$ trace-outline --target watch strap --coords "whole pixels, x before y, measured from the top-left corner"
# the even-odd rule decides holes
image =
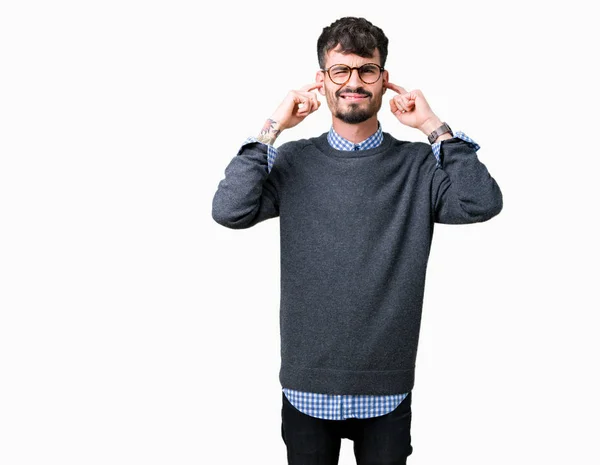
[[[445,133],[450,132],[453,136],[453,133],[451,129],[445,121],[441,126],[428,135],[428,139],[430,144],[433,144],[439,136]]]

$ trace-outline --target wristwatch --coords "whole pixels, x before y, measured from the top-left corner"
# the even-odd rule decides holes
[[[439,136],[445,133],[450,132],[451,135],[454,136],[452,131],[448,124],[445,121],[441,126],[428,135],[428,139],[430,144],[433,144]]]

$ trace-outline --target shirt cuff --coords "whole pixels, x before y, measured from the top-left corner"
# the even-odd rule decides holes
[[[467,136],[464,132],[460,131],[453,131],[454,137],[465,141],[471,143],[476,151],[480,149],[480,146],[472,139]],[[442,141],[438,141],[432,145],[432,149],[435,157],[437,161],[437,166],[441,168],[440,155],[440,150]]]
[[[242,146],[246,145],[246,144],[255,142],[263,144],[267,146],[267,169],[270,174],[271,170],[277,154],[277,150],[272,145],[259,141],[256,137],[250,136],[242,144]]]

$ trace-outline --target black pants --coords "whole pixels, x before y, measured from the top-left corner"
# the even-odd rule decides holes
[[[343,420],[328,420],[316,418],[301,412],[291,404],[283,392],[282,423],[282,437],[287,449],[288,465],[338,465],[341,439],[348,438],[354,442],[354,453],[358,465],[405,465],[407,458],[412,452],[410,430],[412,413],[411,408],[412,390],[394,411],[382,416],[363,419],[351,418]]]

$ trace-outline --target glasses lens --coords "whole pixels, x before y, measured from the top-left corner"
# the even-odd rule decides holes
[[[340,85],[346,83],[350,78],[351,68],[345,65],[336,65],[330,68],[329,73],[331,80],[336,84]],[[366,64],[359,68],[359,75],[363,82],[370,84],[375,83],[380,77],[381,72],[379,67],[373,64]]]
[[[344,65],[338,65],[331,67],[329,71],[330,77],[333,82],[337,84],[342,84],[346,82],[349,78],[351,69],[349,67]]]
[[[375,82],[379,79],[380,75],[380,68],[372,64],[366,64],[359,69],[360,77],[365,83],[370,84]]]

